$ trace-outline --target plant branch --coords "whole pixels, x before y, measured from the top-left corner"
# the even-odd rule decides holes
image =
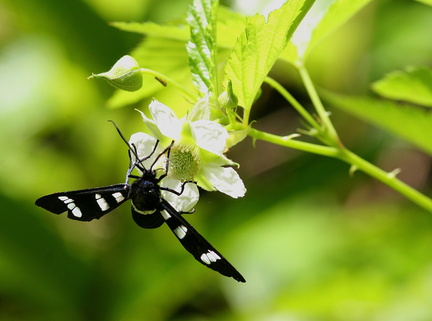
[[[432,200],[418,191],[396,178],[394,172],[386,172],[365,160],[347,149],[339,147],[332,147],[324,146],[293,140],[293,136],[279,136],[267,133],[251,128],[249,131],[249,135],[255,139],[261,140],[286,147],[325,156],[336,158],[341,160],[361,171],[380,181],[401,194],[419,206],[432,213]]]
[[[432,212],[432,199],[421,193],[405,183],[395,177],[395,172],[387,172],[368,162],[352,152],[346,149],[343,149],[341,155],[339,158],[352,165],[374,178],[375,178],[401,194],[416,204],[430,212]]]
[[[264,80],[264,82],[268,84],[280,93],[293,107],[309,124],[309,125],[313,127],[317,130],[318,130],[322,129],[320,125],[310,113],[291,95],[282,85],[273,79],[267,76]]]
[[[311,79],[307,70],[303,65],[298,66],[298,70],[302,79],[306,89],[310,97],[320,119],[322,123],[322,128],[324,131],[324,136],[327,136],[327,138],[330,138],[331,145],[336,146],[342,146],[339,140],[338,135],[329,117],[329,113],[325,109],[318,95]],[[326,139],[326,143],[330,143],[328,139]]]
[[[168,77],[163,74],[153,70],[145,68],[140,68],[140,71],[144,74],[146,74],[150,75],[154,77],[165,86],[169,84],[173,86],[181,91],[189,98],[194,102],[196,102],[200,98],[196,95],[195,95],[189,91],[183,86],[171,78]]]
[[[300,141],[293,139],[293,135],[285,136],[280,136],[260,131],[253,128],[250,128],[248,133],[252,138],[261,140],[286,147],[295,149],[316,154],[324,156],[334,157],[338,158],[340,153],[338,148],[319,145]]]

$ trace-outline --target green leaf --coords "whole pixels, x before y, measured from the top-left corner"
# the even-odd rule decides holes
[[[125,22],[115,22],[110,24],[123,31],[139,33],[147,36],[145,39],[135,50],[130,53],[139,63],[141,67],[151,69],[164,74],[191,88],[190,71],[187,61],[188,58],[185,46],[190,37],[190,27],[186,24],[167,24],[161,25],[151,22],[140,23],[134,22],[129,23]],[[230,9],[220,6],[218,10],[217,33],[218,31],[218,47],[226,49],[232,49],[237,38],[244,28],[245,22],[245,18],[241,15],[230,10]],[[166,92],[169,88],[162,87],[161,84],[150,77],[144,75],[144,85],[138,92],[127,93],[117,90],[107,103],[110,108],[118,108],[137,103],[154,96],[162,89]],[[208,67],[204,66],[204,70]]]
[[[308,13],[297,29],[286,49],[281,56],[281,58],[293,64],[299,60],[303,61],[312,49],[327,36],[336,30],[358,12],[367,4],[372,0],[334,0],[332,1],[320,1],[315,4]]]
[[[239,36],[244,29],[246,24],[246,18],[240,14],[229,9],[223,6],[219,6],[218,12],[217,27],[217,42],[218,48],[230,49],[231,50],[234,46]]]
[[[216,98],[217,90],[216,48],[216,13],[218,6],[218,0],[195,0],[189,8],[188,16],[186,20],[190,26],[191,38],[187,45],[187,51],[189,55],[189,62],[194,83],[201,93],[205,93],[214,91]]]
[[[417,0],[417,1],[422,3],[426,5],[432,6],[432,0]]]
[[[248,114],[260,87],[264,79],[267,75],[287,43],[296,28],[314,1],[308,0],[299,0],[297,1],[288,1],[280,8],[270,13],[267,23],[263,15],[256,15],[247,19],[246,24],[246,28],[237,41],[234,47],[225,69],[226,78],[225,83],[231,80],[233,85],[234,92],[239,97],[239,104],[245,108],[245,120],[247,121]]]
[[[372,86],[373,90],[380,95],[389,99],[400,100],[429,107],[432,107],[432,70],[428,68],[411,66],[406,68],[406,71],[395,71],[389,74],[384,78],[373,83]]]
[[[432,113],[420,108],[388,101],[365,97],[354,97],[339,95],[332,93],[326,92],[321,95],[329,104],[357,116],[362,119],[386,130],[412,143],[432,155],[432,140],[429,138],[432,137]]]
[[[321,41],[327,36],[339,28],[356,14],[369,3],[373,0],[340,0],[334,2],[325,15],[319,23],[314,31],[309,47],[310,50],[317,44]]]
[[[162,25],[152,22],[146,22],[142,23],[134,22],[113,22],[111,25],[123,31],[131,32],[168,39],[182,41],[186,43],[190,38],[190,27],[186,24],[166,24]],[[217,14],[217,46],[220,48],[231,49],[234,45],[238,37],[245,27],[246,18],[240,14],[229,9],[223,6],[219,6]]]
[[[187,25],[170,25],[168,24],[162,25],[152,22],[146,22],[142,23],[134,22],[112,22],[111,25],[121,30],[131,32],[152,36],[175,40],[186,41],[189,39],[189,29]]]

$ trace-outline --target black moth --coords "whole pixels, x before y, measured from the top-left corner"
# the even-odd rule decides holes
[[[36,200],[35,204],[55,214],[60,214],[67,211],[70,219],[81,221],[89,221],[100,218],[110,212],[129,199],[131,200],[131,210],[134,221],[142,228],[157,228],[165,222],[186,250],[192,254],[197,261],[227,277],[231,277],[240,282],[245,282],[244,277],[202,236],[180,215],[186,212],[179,212],[162,197],[161,190],[168,191],[177,195],[181,195],[184,189],[185,184],[194,182],[187,181],[182,184],[180,192],[158,185],[167,176],[170,150],[173,143],[159,154],[148,170],[143,165],[143,161],[150,158],[155,152],[158,144],[158,140],[149,156],[139,160],[135,146],[129,144],[115,124],[114,124],[123,141],[128,145],[129,149],[130,166],[127,172],[125,184],[118,184],[102,187],[80,190],[56,193],[44,196]],[[158,159],[166,153],[167,161],[164,173],[158,177],[156,172],[153,168]],[[131,172],[136,168],[142,172],[142,176],[131,175]],[[134,179],[133,184],[128,183],[129,179]],[[132,153],[135,159],[132,163]]]

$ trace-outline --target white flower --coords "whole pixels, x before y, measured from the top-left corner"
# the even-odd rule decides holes
[[[154,99],[149,105],[149,109],[152,116],[153,120],[148,118],[142,113],[143,119],[151,134],[159,140],[161,145],[167,147],[173,140],[175,144],[171,147],[169,162],[169,178],[176,179],[180,181],[195,180],[201,188],[208,190],[217,190],[235,198],[244,196],[246,189],[241,179],[233,167],[237,165],[223,155],[229,135],[226,129],[220,124],[210,120],[189,120],[187,115],[179,120],[171,109]],[[139,157],[145,157],[150,151],[146,150],[142,152],[138,150]],[[136,140],[136,144],[140,143]]]

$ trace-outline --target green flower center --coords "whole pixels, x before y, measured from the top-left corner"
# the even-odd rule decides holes
[[[169,161],[169,172],[171,177],[182,181],[193,180],[198,173],[200,168],[201,162],[200,156],[196,146],[177,145],[175,144],[171,149]]]

